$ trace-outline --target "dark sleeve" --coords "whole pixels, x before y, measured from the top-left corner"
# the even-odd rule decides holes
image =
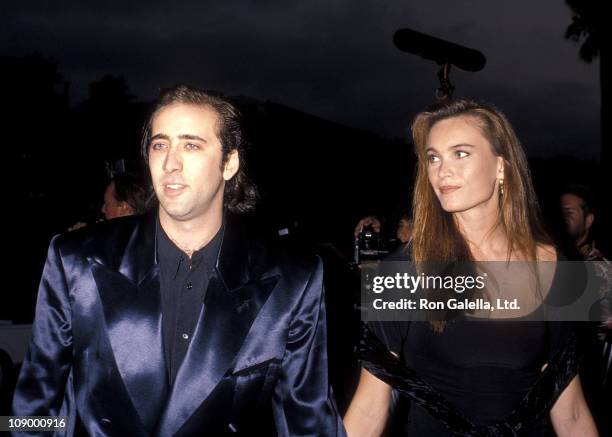
[[[54,237],[50,245],[39,288],[34,321],[28,351],[23,362],[14,395],[11,414],[19,416],[55,416],[66,415],[70,405],[69,377],[72,365],[72,337],[71,310],[68,294],[68,286],[59,250],[57,246],[58,237]]]
[[[577,374],[579,367],[581,354],[578,345],[574,324],[566,322],[548,322],[549,339],[548,364],[535,383],[524,397],[519,405],[507,419],[505,426],[518,430],[526,428],[536,423],[548,415],[552,407],[561,394]]]
[[[281,367],[281,373],[273,397],[273,409],[278,435],[282,437],[297,436],[346,436],[344,428],[334,400],[328,378],[328,369],[325,302],[324,298],[322,262],[319,260],[304,291],[290,326],[286,350]]]
[[[372,321],[367,323],[367,326],[371,332],[375,334],[378,339],[392,352],[401,358],[403,355],[403,348],[405,340],[407,336],[410,325],[410,321]],[[390,262],[394,263],[401,262],[410,263],[412,248],[410,244],[403,244],[394,252],[385,258],[384,262]],[[414,270],[413,265],[408,270]]]
[[[548,345],[547,358],[549,362],[558,352],[561,348],[565,346],[569,339],[570,335],[579,335],[580,330],[575,323],[555,321],[547,323],[548,333]]]
[[[378,339],[392,352],[401,358],[403,355],[403,347],[409,328],[410,322],[386,321],[375,321],[373,322],[368,322],[367,325],[371,332],[375,334]]]

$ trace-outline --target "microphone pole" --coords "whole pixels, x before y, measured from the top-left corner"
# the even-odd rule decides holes
[[[450,81],[450,72],[452,65],[464,71],[477,72],[484,68],[486,64],[486,58],[480,51],[466,47],[406,28],[397,30],[394,35],[393,40],[396,47],[401,51],[417,55],[423,59],[435,61],[441,67],[437,74],[440,82],[440,87],[437,91],[436,96],[439,99],[452,98],[454,87]]]

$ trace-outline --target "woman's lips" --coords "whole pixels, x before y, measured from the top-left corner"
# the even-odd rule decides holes
[[[460,187],[458,186],[447,185],[439,187],[439,190],[441,194],[448,194],[453,192],[459,189]]]

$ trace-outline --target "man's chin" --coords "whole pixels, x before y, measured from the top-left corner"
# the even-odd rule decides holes
[[[167,219],[174,221],[181,221],[181,222],[190,220],[192,217],[191,211],[184,208],[174,208],[166,206],[162,204],[160,208],[160,215],[166,216]]]

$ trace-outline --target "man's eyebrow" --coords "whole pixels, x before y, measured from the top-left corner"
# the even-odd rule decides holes
[[[169,140],[169,136],[164,134],[160,134],[162,133],[154,135],[150,139],[150,141],[162,139],[165,140]]]
[[[186,134],[182,134],[177,138],[185,140],[201,141],[200,142],[206,143],[208,142],[204,139],[196,135]],[[170,138],[169,136],[165,134],[160,133],[151,137],[150,141],[159,140],[165,140],[169,142]]]
[[[196,135],[186,134],[181,134],[180,136],[179,134],[179,139],[193,140],[198,141],[205,143],[207,143],[208,142],[204,139]]]

